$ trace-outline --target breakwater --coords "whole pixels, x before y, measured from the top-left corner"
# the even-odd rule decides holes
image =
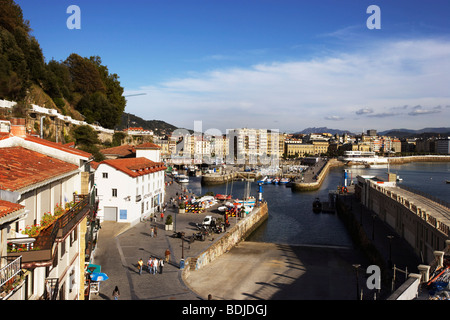
[[[213,185],[222,184],[230,181],[237,180],[248,180],[255,181],[262,176],[260,175],[262,174],[255,172],[245,172],[235,171],[237,172],[225,173],[226,174],[218,173],[214,173],[206,174],[202,175],[202,179],[201,181],[202,185]]]
[[[416,156],[394,157],[390,157],[388,160],[390,164],[402,164],[414,162],[450,162],[450,156],[442,155],[424,155],[422,156]]]
[[[320,170],[319,173],[309,179],[305,179],[305,181],[301,182],[293,182],[291,187],[293,191],[302,191],[300,192],[309,191],[319,190],[321,186],[328,173],[331,168],[336,167],[344,166],[344,163],[335,159],[331,159],[326,162]]]
[[[267,203],[263,202],[258,206],[253,209],[251,213],[241,220],[218,239],[215,241],[208,247],[196,256],[186,258],[185,262],[185,266],[182,272],[182,277],[186,279],[191,271],[200,269],[218,257],[230,250],[240,242],[242,241],[262,224],[268,217],[268,210]]]

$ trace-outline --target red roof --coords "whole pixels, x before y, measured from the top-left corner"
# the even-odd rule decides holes
[[[25,207],[19,204],[9,202],[4,200],[0,200],[0,218],[4,217],[9,214],[15,212],[24,208]]]
[[[43,145],[50,147],[67,152],[73,154],[88,158],[89,160],[92,156],[92,154],[72,147],[71,148],[69,144],[65,145],[62,145],[58,143],[39,138],[34,136],[28,135],[24,138],[24,140],[37,143]]]
[[[135,146],[137,147],[134,148],[139,149],[161,149],[161,147],[159,145],[149,142],[145,143]]]
[[[136,151],[135,150],[134,146],[130,145],[122,145],[120,146],[114,147],[100,150],[101,153],[105,155],[111,155],[120,157],[124,157],[134,155]]]
[[[12,147],[8,148],[0,148],[0,189],[12,191],[19,190],[23,188],[37,183],[44,182],[47,180],[78,169],[78,166],[51,157],[43,154],[20,147]]]
[[[151,173],[165,170],[166,168],[162,162],[157,163],[143,157],[137,158],[129,158],[106,160],[103,161],[99,164],[106,164],[132,177],[136,177]]]

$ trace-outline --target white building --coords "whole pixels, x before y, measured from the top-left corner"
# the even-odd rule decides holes
[[[9,214],[2,217],[7,219],[7,228],[1,231],[0,246],[2,255],[20,262],[20,267],[23,271],[24,283],[5,297],[10,300],[36,300],[45,297],[50,298],[44,293],[50,290],[55,293],[52,298],[56,299],[71,300],[84,299],[85,236],[87,219],[92,213],[89,198],[90,185],[88,163],[91,159],[91,154],[59,144],[30,136],[26,132],[23,119],[15,119],[10,126],[4,126],[0,133],[0,201],[9,202],[8,208],[18,204],[24,210],[11,221]],[[28,226],[41,225],[41,219],[47,214],[54,215],[60,213],[59,219],[36,235],[25,235],[21,232]],[[78,202],[82,195],[88,195],[80,201],[70,211],[65,213],[59,209],[75,200],[74,193]],[[1,264],[0,269],[8,266]]]
[[[145,157],[137,157],[109,160],[105,160],[99,163],[95,171],[95,182],[97,189],[97,193],[99,200],[99,217],[101,221],[106,221],[129,222],[133,223],[138,221],[143,217],[147,217],[156,212],[158,207],[163,204],[165,192],[164,172],[166,168],[162,162],[155,162]],[[153,150],[136,148],[137,155],[141,152],[150,154]],[[160,155],[155,156],[158,159]]]

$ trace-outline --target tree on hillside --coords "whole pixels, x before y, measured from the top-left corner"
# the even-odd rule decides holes
[[[75,143],[77,148],[84,151],[91,153],[94,157],[95,161],[102,161],[104,158],[103,154],[99,150],[98,144],[100,144],[97,133],[92,127],[85,125],[81,125],[83,126],[78,126],[73,129],[73,135],[75,139]]]
[[[90,94],[97,92],[105,92],[105,87],[103,83],[98,70],[96,67],[89,59],[83,58],[77,54],[73,53],[63,62],[69,69],[73,86],[73,90],[83,95]]]

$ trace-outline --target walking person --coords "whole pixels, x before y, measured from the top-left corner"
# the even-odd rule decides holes
[[[151,275],[153,272],[153,262],[152,257],[149,257],[147,264],[148,271]]]
[[[163,273],[164,261],[165,260],[161,259],[159,260],[160,274],[162,274]]]
[[[114,299],[114,300],[118,300],[120,296],[120,292],[117,285],[116,287],[115,285],[115,289],[113,290],[112,295]]]
[[[157,274],[158,261],[159,260],[155,257],[153,261],[153,271],[154,275]]]
[[[168,249],[166,249],[165,253],[165,257],[166,263],[169,263],[170,254],[171,254],[170,250]]]
[[[138,261],[138,266],[140,276],[142,273],[143,266],[143,262],[142,258]]]

